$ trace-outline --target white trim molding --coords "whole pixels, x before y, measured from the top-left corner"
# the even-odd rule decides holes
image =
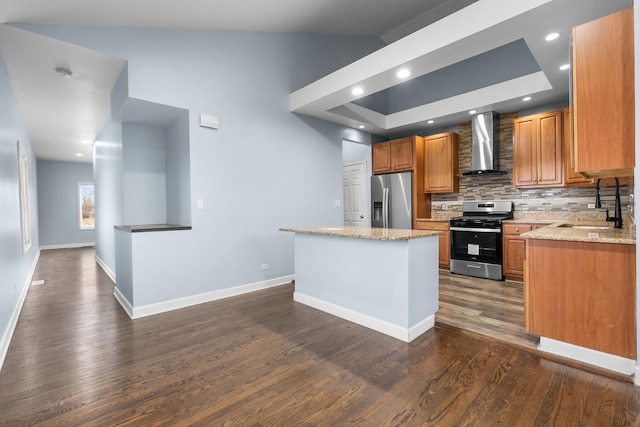
[[[72,249],[86,247],[95,247],[95,242],[88,242],[84,243],[74,243],[66,244],[52,245],[48,245],[40,246],[40,250],[66,249]]]
[[[540,337],[540,342],[538,349],[549,353],[568,358],[584,363],[599,367],[626,375],[632,375],[638,369],[636,366],[636,360],[628,359],[618,356],[559,341],[544,337]]]
[[[635,386],[640,387],[640,366],[636,365],[635,369],[634,384]]]
[[[132,305],[116,286],[115,285],[113,294],[116,299],[129,317],[133,319],[134,317],[133,313],[134,313],[133,307]]]
[[[141,306],[135,306],[128,301],[116,286],[114,289],[114,295],[125,311],[131,319],[135,319],[154,315],[209,302],[266,289],[291,283],[294,279],[294,274],[280,277],[254,283],[193,295]]]
[[[434,326],[435,322],[435,315],[430,316],[410,328],[406,328],[366,315],[359,313],[349,309],[308,296],[299,292],[294,292],[293,299],[295,301],[343,319],[379,332],[405,342],[410,342]]]
[[[0,341],[0,370],[1,370],[5,360],[11,340],[15,331],[19,317],[21,311],[28,291],[30,287],[41,252],[38,250],[23,286],[16,305],[9,319],[9,322],[4,332]]]
[[[95,259],[97,263],[103,270],[111,280],[115,285],[116,283],[116,277],[115,272],[112,271],[103,260],[96,255],[95,254]]]

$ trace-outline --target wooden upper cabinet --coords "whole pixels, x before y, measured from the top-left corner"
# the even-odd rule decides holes
[[[518,188],[553,187],[558,187],[563,185],[562,121],[563,111],[555,111],[536,115],[517,118],[513,121],[514,128],[513,157],[513,185]]]
[[[635,163],[634,47],[633,16],[633,7],[618,12],[573,28],[573,108],[575,151],[575,169],[591,177],[608,176],[632,176]]]
[[[373,145],[372,155],[373,157],[373,173],[377,174],[395,172],[413,171],[415,166],[416,150],[416,141],[418,137],[408,137],[400,139],[376,144]]]
[[[572,108],[569,107],[563,110],[563,136],[564,170],[564,182],[565,186],[582,186],[594,184],[594,180],[586,177],[579,173],[575,169],[574,141],[573,134],[573,121],[572,117],[573,113]]]
[[[390,172],[391,170],[391,151],[389,142],[374,144],[372,148],[372,157],[373,159],[372,164],[373,164],[372,168],[374,174]]]
[[[392,171],[408,171],[413,170],[414,166],[415,152],[415,142],[413,137],[390,141],[391,149],[391,155]]]
[[[425,137],[425,154],[424,191],[428,193],[449,193],[459,191],[459,172],[458,145],[458,134],[451,132],[448,132]]]

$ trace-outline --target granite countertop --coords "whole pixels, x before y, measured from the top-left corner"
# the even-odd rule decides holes
[[[117,230],[133,233],[144,232],[171,231],[180,230],[190,230],[193,228],[191,226],[170,224],[146,224],[142,225],[117,225],[113,227]]]
[[[575,222],[561,221],[538,229],[521,234],[521,238],[536,240],[551,240],[601,243],[626,244],[636,245],[635,228],[625,224],[622,229],[615,229],[611,223],[603,222]],[[601,228],[577,228],[563,227],[565,224],[590,227],[603,227]]]
[[[280,228],[280,231],[329,236],[353,238],[374,240],[399,241],[434,236],[439,236],[439,232],[435,231],[395,229],[372,228],[364,227],[354,227],[344,226],[342,227],[325,227],[303,228]]]

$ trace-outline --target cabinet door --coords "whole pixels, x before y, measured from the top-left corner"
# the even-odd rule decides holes
[[[459,187],[458,166],[458,154],[457,134],[451,132],[430,136],[425,138],[425,178],[424,176],[425,187],[424,191],[428,193],[446,193],[457,192]]]
[[[382,173],[391,172],[391,147],[389,142],[382,143],[374,144],[372,150],[373,163],[372,168],[374,174]]]
[[[590,185],[595,182],[591,179],[583,176],[575,170],[574,142],[573,135],[572,107],[569,107],[563,110],[563,132],[564,174],[564,182],[565,186],[579,186]]]
[[[513,143],[513,183],[514,187],[535,187],[537,183],[537,121],[535,116],[522,117],[514,120],[513,125],[514,142]]]
[[[522,233],[530,231],[538,227],[531,224],[503,224],[503,274],[510,280],[522,280],[524,272],[525,248],[526,240],[519,237]]]
[[[503,242],[503,272],[505,276],[509,276],[513,280],[522,279],[524,271],[525,249],[526,240],[513,236],[505,236]]]
[[[404,139],[395,140],[390,142],[391,148],[391,168],[393,172],[408,171],[413,170],[414,166],[414,138],[402,138]]]
[[[596,172],[589,175],[598,176],[631,176],[635,165],[634,51],[633,8],[629,8],[573,28],[573,92],[574,136],[576,143],[576,170],[582,172]]]
[[[636,272],[635,266],[636,246],[620,244],[542,240],[528,240],[527,245],[526,319],[528,332],[556,340],[631,359],[636,359],[636,306],[635,294]]]
[[[450,269],[450,240],[449,231],[442,231],[439,240],[439,267],[443,269]]]
[[[449,222],[445,221],[418,221],[416,224],[416,229],[436,231],[440,231],[439,242],[439,267],[443,269],[450,269],[450,249],[449,226]]]
[[[538,121],[537,126],[538,135],[537,139],[538,147],[538,159],[537,186],[561,186],[563,181],[562,142],[562,111],[549,112],[537,116]]]

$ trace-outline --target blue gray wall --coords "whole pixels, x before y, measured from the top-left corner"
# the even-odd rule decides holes
[[[166,224],[166,161],[164,128],[157,126],[150,126],[132,123],[123,123],[122,131],[123,145],[124,195],[124,224]]]
[[[93,165],[89,163],[81,163],[37,160],[38,211],[40,242],[41,247],[54,246],[71,246],[85,244],[91,244],[95,243],[94,230],[79,230],[77,182],[93,182]]]
[[[136,297],[136,306],[287,276],[293,273],[293,235],[277,231],[281,226],[342,225],[342,208],[334,205],[342,196],[342,139],[370,142],[370,135],[325,122],[292,114],[288,110],[288,93],[381,47],[383,43],[375,38],[223,32],[171,31],[97,28],[72,28],[60,26],[27,26],[23,28],[128,60],[128,97],[189,110],[190,207],[193,231],[158,233],[145,239],[153,242],[143,251],[149,259],[170,259],[161,265],[156,260],[148,274],[160,279],[153,288]],[[97,218],[100,229],[96,234],[97,255],[114,271],[115,260],[113,224],[121,224],[128,207],[123,204],[123,154],[127,150],[117,123],[109,122],[96,142],[95,170]],[[220,130],[201,128],[197,122],[200,112],[220,117]],[[204,210],[195,210],[195,199],[204,199]],[[270,270],[261,270],[262,263],[270,263]]]
[[[13,316],[17,316],[17,311],[28,288],[29,274],[39,252],[37,182],[36,161],[21,113],[3,62],[0,59],[0,367],[8,348]],[[29,165],[32,241],[30,249],[24,255],[22,247],[19,191],[17,141],[21,143],[29,159]]]
[[[109,271],[111,275],[115,274],[115,258],[114,225],[124,224],[124,199],[122,147],[122,127],[121,123],[108,120],[94,144],[94,172],[96,219],[95,237],[96,245],[96,256]]]

